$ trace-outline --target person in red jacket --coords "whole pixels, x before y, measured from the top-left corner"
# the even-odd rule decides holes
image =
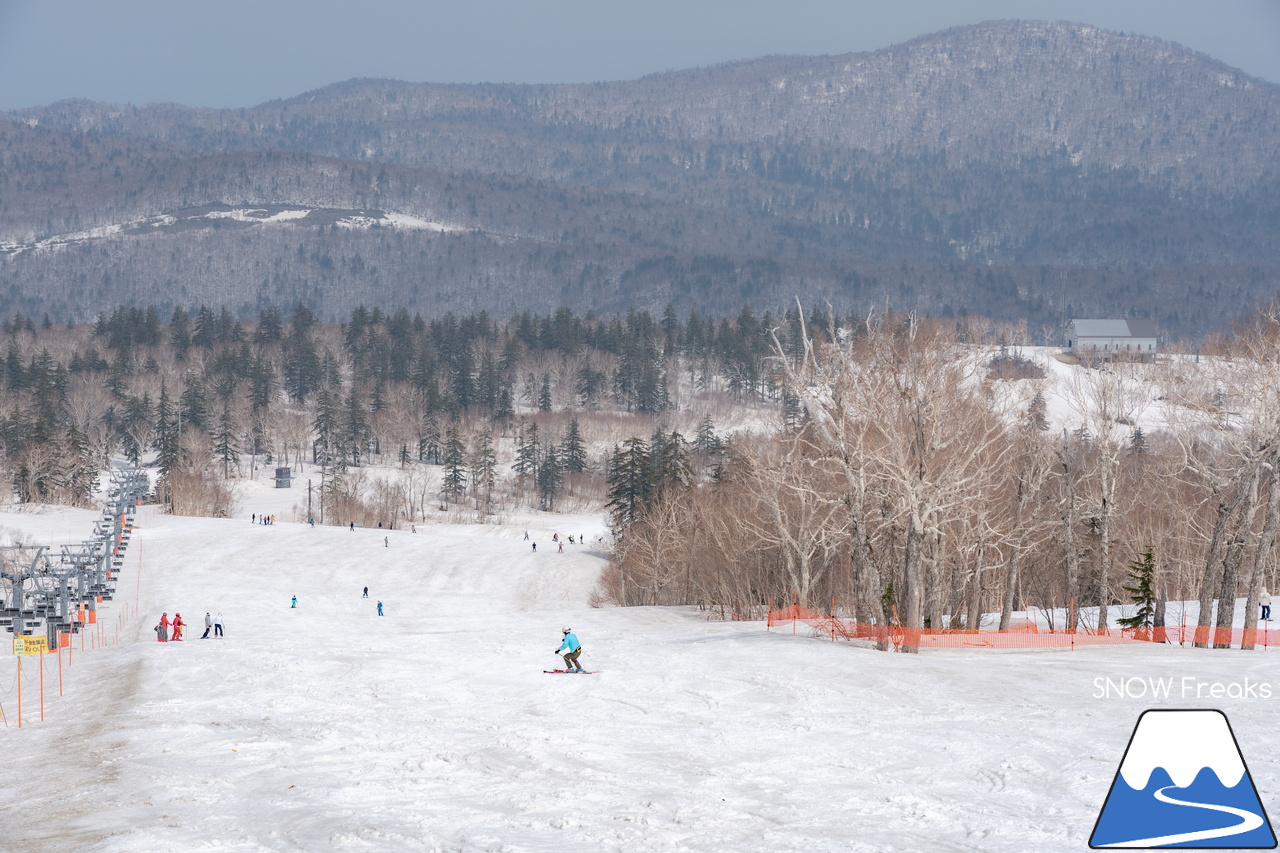
[[[158,642],[168,642],[170,621],[167,616],[167,612],[162,614],[161,620],[159,621]]]
[[[173,627],[173,635],[172,639],[175,641],[182,641],[182,629],[185,624],[182,620],[180,614],[175,612],[175,616],[172,623]]]

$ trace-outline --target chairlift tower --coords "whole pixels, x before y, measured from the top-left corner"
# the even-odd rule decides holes
[[[29,594],[24,585],[29,581],[33,581],[43,574],[47,574],[47,560],[44,556],[48,546],[15,545],[0,547],[0,579],[9,581],[11,593],[5,609],[0,612],[0,621],[11,622],[10,628],[15,638],[20,637],[27,633],[24,615],[29,613],[31,622],[37,621],[34,605],[30,612],[26,608],[26,600]],[[19,567],[25,554],[33,552],[30,564],[24,569]],[[4,555],[13,552],[17,552],[11,557],[5,560]],[[46,565],[44,573],[39,567],[43,561]]]

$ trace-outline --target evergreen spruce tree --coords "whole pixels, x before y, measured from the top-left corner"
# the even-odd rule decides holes
[[[295,331],[291,333],[285,348],[283,363],[284,388],[291,398],[298,402],[305,402],[306,398],[320,387],[324,381],[326,373],[314,343],[306,331],[296,331],[299,327],[295,325]]]
[[[607,505],[613,530],[620,534],[639,518],[653,491],[652,468],[649,445],[642,438],[634,437],[625,441],[621,447],[616,447],[607,467]]]
[[[587,465],[587,460],[585,444],[582,437],[578,421],[575,415],[571,420],[562,442],[560,456],[564,471],[571,474],[579,474],[585,472]]]
[[[459,344],[453,355],[454,372],[451,387],[457,407],[464,409],[471,405],[475,396],[474,363],[470,345],[464,342]]]
[[[542,456],[542,452],[537,424],[530,424],[522,420],[516,441],[516,456],[513,466],[513,471],[517,477],[517,488],[523,494],[527,484],[532,480],[535,484]]]
[[[684,488],[692,482],[692,471],[689,459],[687,443],[679,432],[664,433],[660,426],[653,434],[650,444],[652,493],[656,493],[669,488]]]
[[[714,425],[710,415],[706,415],[698,425],[694,443],[696,451],[706,455],[714,453],[720,442],[714,431]]]
[[[317,461],[321,459],[322,454],[326,457],[330,455],[338,440],[339,428],[337,405],[333,393],[326,389],[322,389],[316,397],[316,416],[312,426],[313,442],[313,459]]]
[[[457,500],[463,495],[467,480],[466,457],[466,449],[459,434],[456,424],[450,424],[446,431],[443,456],[444,470],[442,488],[446,500],[452,502]]]
[[[153,439],[153,447],[158,453],[158,465],[161,475],[167,475],[178,462],[180,447],[179,425],[177,413],[168,395],[165,385],[162,381],[160,397],[156,409],[156,426]]]
[[[552,400],[550,380],[550,374],[544,372],[538,399],[538,407],[540,411],[547,412],[551,411],[552,407]]]
[[[228,402],[224,401],[222,411],[218,421],[217,428],[213,436],[214,440],[214,450],[217,455],[224,463],[224,478],[229,477],[229,464],[238,463],[239,457],[236,425]]]
[[[255,412],[265,411],[270,407],[274,385],[274,375],[269,361],[260,354],[252,362],[250,369],[250,390],[249,394],[250,404]]]
[[[363,399],[353,384],[343,408],[342,439],[353,466],[359,466],[370,441],[370,429]]]
[[[127,397],[129,371],[124,358],[118,357],[112,364],[107,380],[106,387],[114,397],[123,401]],[[37,372],[34,379],[38,383],[40,378]]]
[[[8,346],[5,362],[5,374],[7,385],[10,390],[21,390],[27,387],[27,376],[21,357],[21,353],[17,341],[11,339]]]
[[[64,476],[66,492],[75,504],[82,505],[91,499],[91,494],[98,486],[98,469],[94,463],[90,443],[87,437],[74,422],[70,422],[67,427],[64,441],[65,453]]]
[[[198,310],[194,333],[191,339],[191,344],[204,348],[209,348],[219,342],[220,336],[217,318],[210,307],[201,304]]]
[[[496,484],[497,461],[490,429],[485,429],[481,434],[470,460],[470,480],[473,493],[477,501],[477,508],[487,513],[492,513],[492,499]]]
[[[258,327],[253,338],[255,343],[266,344],[282,341],[284,334],[280,310],[275,306],[271,306],[260,312]]]
[[[146,440],[151,431],[153,412],[149,397],[145,393],[140,397],[129,397],[126,403],[124,413],[120,421],[120,434],[126,458],[135,466],[140,464],[142,454],[145,450]]]
[[[190,322],[187,312],[180,307],[176,307],[173,313],[170,322],[169,340],[178,361],[184,361],[188,350],[191,345]]]
[[[1038,431],[1047,431],[1050,425],[1047,416],[1047,402],[1043,392],[1037,392],[1030,404],[1028,410],[1028,420],[1031,426]]]
[[[1144,434],[1140,426],[1135,428],[1130,437],[1129,444],[1131,450],[1136,453],[1145,453],[1147,449],[1147,442]]]
[[[504,385],[498,393],[494,416],[496,421],[504,424],[508,423],[513,419],[515,414],[512,396],[510,388]]]
[[[545,454],[538,468],[537,478],[539,494],[542,508],[548,511],[552,510],[563,480],[563,470],[554,445],[549,443]]]
[[[1152,547],[1148,547],[1139,559],[1132,561],[1128,566],[1130,578],[1134,585],[1123,588],[1131,594],[1131,600],[1138,608],[1132,616],[1117,619],[1118,624],[1123,628],[1136,629],[1138,639],[1150,639],[1150,630],[1153,625],[1157,599],[1154,589],[1154,577],[1155,567]]]
[[[185,377],[185,387],[180,397],[179,404],[179,422],[185,428],[202,429],[208,431],[209,427],[208,418],[208,405],[203,376],[190,370]]]

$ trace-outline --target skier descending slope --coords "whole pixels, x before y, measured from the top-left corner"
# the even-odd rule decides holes
[[[582,652],[582,647],[576,636],[567,626],[562,632],[564,638],[562,644],[554,653],[562,654],[565,662],[566,672],[584,672],[579,663],[579,658]]]

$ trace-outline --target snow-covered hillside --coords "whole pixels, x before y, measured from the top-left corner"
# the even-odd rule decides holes
[[[753,623],[710,622],[694,609],[589,607],[604,556],[597,517],[537,516],[502,526],[419,526],[417,533],[169,517],[145,507],[114,605],[138,597],[144,616],[128,624],[121,645],[76,656],[62,699],[49,699],[45,723],[34,712],[34,667],[25,667],[26,727],[14,728],[14,663],[0,661],[0,697],[11,726],[0,731],[7,771],[0,782],[0,850],[22,852],[159,850],[268,851],[810,851],[905,850],[1044,851],[1084,849],[1139,712],[1148,707],[1219,707],[1228,714],[1264,804],[1280,802],[1280,775],[1272,760],[1276,699],[1098,699],[1097,677],[1191,677],[1199,682],[1280,684],[1277,654],[1150,648],[1093,648],[1074,651],[884,654]],[[0,515],[0,527],[24,530],[41,543],[83,538],[94,513],[55,509]],[[589,676],[544,675],[566,625],[582,637]],[[156,644],[151,629],[162,611],[180,611],[193,628],[184,643]],[[205,611],[224,614],[227,638],[199,640]],[[592,544],[554,548],[551,533],[587,537]],[[298,497],[280,490],[281,514]],[[273,511],[262,493],[252,509]]]

